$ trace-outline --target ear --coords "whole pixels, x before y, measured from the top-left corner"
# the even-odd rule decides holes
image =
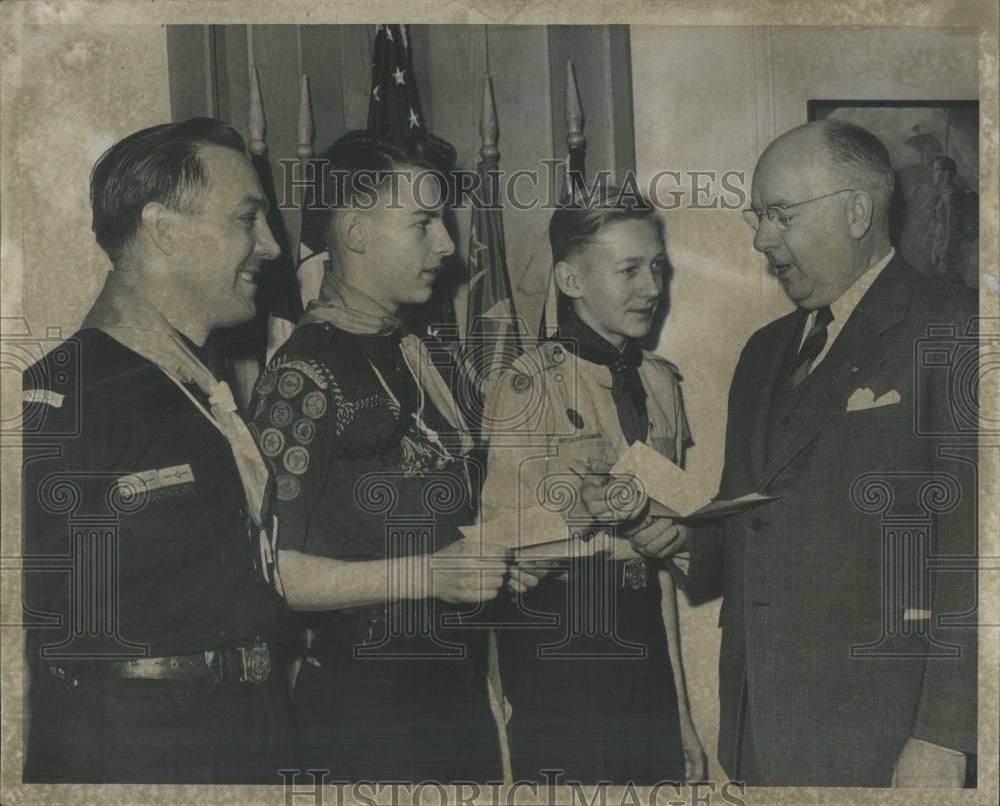
[[[173,255],[177,248],[177,233],[175,229],[177,221],[177,213],[158,202],[149,202],[143,208],[141,215],[141,228],[153,244],[165,255]]]
[[[349,209],[336,216],[335,226],[339,242],[346,248],[353,252],[364,253],[370,240],[370,218],[361,211]]]
[[[565,261],[561,261],[555,265],[553,270],[556,283],[560,291],[570,298],[577,299],[582,297],[583,293],[578,281],[578,270],[571,264]]]
[[[873,197],[866,191],[858,190],[853,193],[849,202],[847,209],[848,223],[851,234],[856,240],[860,240],[870,230],[873,220],[875,206]]]

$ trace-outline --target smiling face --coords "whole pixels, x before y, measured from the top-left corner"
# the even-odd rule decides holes
[[[780,232],[766,216],[762,216],[754,240],[754,248],[767,256],[771,272],[776,276],[791,300],[801,307],[811,310],[831,304],[847,290],[868,265],[859,254],[859,242],[850,225],[849,207],[855,194],[844,192],[790,209],[787,214],[790,224],[788,231]],[[828,149],[818,128],[801,128],[780,137],[763,153],[754,173],[752,185],[752,208],[760,214],[770,205],[789,206],[852,186],[849,179],[838,174],[831,162]]]
[[[668,263],[657,223],[651,218],[619,220],[604,227],[585,245],[569,256],[556,270],[556,276],[562,291],[572,298],[574,307],[581,319],[607,341],[620,350],[628,338],[642,338],[649,332],[655,310],[663,290],[663,272]]]
[[[404,168],[398,178],[399,186],[391,191],[388,187],[380,189],[378,202],[372,210],[359,213],[364,231],[364,267],[350,279],[353,284],[393,314],[403,305],[425,303],[431,298],[433,285],[442,268],[442,261],[454,251],[454,244],[447,232],[442,217],[446,196],[436,181],[421,168]]]
[[[267,205],[255,171],[247,157],[233,149],[210,145],[199,150],[199,157],[207,176],[207,186],[194,202],[190,213],[177,213],[175,226],[176,260],[172,276],[190,303],[189,317],[207,330],[239,324],[252,318],[257,310],[254,299],[257,287],[256,281],[263,261],[276,258],[281,252],[266,222]]]

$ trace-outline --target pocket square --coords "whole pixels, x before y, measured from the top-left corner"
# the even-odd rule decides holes
[[[876,398],[873,391],[868,387],[856,389],[849,398],[846,409],[848,412],[865,410],[873,408],[897,404],[901,402],[901,397],[898,391],[894,389]]]

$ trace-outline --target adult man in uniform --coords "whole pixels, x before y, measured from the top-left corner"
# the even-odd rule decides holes
[[[272,666],[272,636],[288,617],[284,602],[264,577],[261,559],[268,523],[268,472],[237,412],[229,389],[205,368],[202,348],[210,331],[251,319],[259,267],[279,251],[264,218],[267,204],[239,134],[217,120],[201,118],[142,130],[118,142],[99,159],[90,178],[94,235],[115,266],[80,331],[24,373],[25,606],[29,622],[28,657],[33,673],[25,782],[215,783],[281,780],[269,749],[287,716],[283,685]]]
[[[471,609],[496,596],[505,572],[504,549],[462,539],[458,527],[472,520],[477,483],[464,456],[471,444],[458,408],[417,335],[406,333],[399,316],[402,305],[426,303],[444,260],[455,248],[443,224],[441,175],[454,163],[454,149],[443,141],[420,131],[404,138],[359,131],[346,134],[324,154],[327,170],[325,239],[330,256],[319,295],[258,382],[249,425],[275,474],[280,531],[278,561],[290,607],[315,613],[306,621],[313,630],[312,644],[294,684],[293,711],[301,758],[307,769],[327,769],[344,780],[498,780],[501,773],[499,739],[486,695],[486,631],[461,629]]]
[[[976,435],[963,437],[952,421],[975,421],[974,405],[951,386],[950,367],[975,359],[975,344],[963,339],[977,310],[969,289],[917,274],[896,255],[888,237],[888,212],[895,181],[885,148],[872,134],[852,124],[830,120],[806,124],[779,137],[763,152],[753,176],[751,209],[744,214],[756,233],[754,243],[798,310],[756,331],[744,348],[732,382],[720,498],[730,499],[755,491],[776,497],[693,537],[688,592],[697,599],[724,594],[721,614],[719,758],[728,775],[753,785],[844,786],[963,786],[968,756],[976,752],[977,698],[976,588]],[[636,548],[650,554],[667,554],[677,533]]]

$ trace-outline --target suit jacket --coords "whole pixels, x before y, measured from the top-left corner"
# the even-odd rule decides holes
[[[906,738],[914,737],[965,752],[976,753],[977,664],[975,571],[977,482],[975,416],[977,348],[967,331],[977,310],[972,291],[922,276],[897,257],[885,268],[849,318],[824,359],[793,394],[789,379],[807,313],[797,310],[753,334],[741,356],[731,386],[721,498],[757,491],[780,497],[694,535],[688,590],[695,601],[724,593],[721,615],[719,760],[730,775],[756,785],[887,786]],[[741,739],[749,721],[755,765],[741,768]]]

